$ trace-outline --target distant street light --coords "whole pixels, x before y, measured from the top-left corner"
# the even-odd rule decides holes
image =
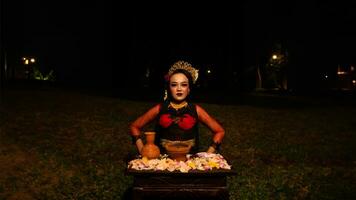
[[[36,59],[35,61],[35,58],[29,58],[23,57],[22,59],[25,65],[28,65],[31,61],[31,63],[35,63]]]
[[[30,66],[30,62],[32,64],[36,62],[35,58],[29,58],[23,57],[22,59],[25,66],[26,66],[25,71],[25,72],[27,75],[27,79],[30,79],[32,71],[33,70],[31,64]]]
[[[278,57],[275,53],[272,57],[273,60],[276,60]]]

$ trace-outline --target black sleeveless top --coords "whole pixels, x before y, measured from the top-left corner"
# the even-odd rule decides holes
[[[157,117],[156,130],[156,144],[164,151],[160,143],[161,139],[165,139],[173,141],[184,141],[194,139],[195,143],[191,150],[192,153],[196,153],[198,151],[199,145],[198,117],[196,110],[196,106],[194,104],[188,103],[188,105],[182,108],[177,110],[169,106],[169,102],[165,101],[161,106],[160,111]]]

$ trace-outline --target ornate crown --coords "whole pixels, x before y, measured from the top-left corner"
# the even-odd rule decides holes
[[[194,85],[195,84],[198,78],[199,74],[198,71],[200,70],[195,69],[190,63],[183,61],[176,61],[171,67],[168,72],[168,76],[171,76],[176,70],[181,69],[185,70],[191,74],[193,81]]]

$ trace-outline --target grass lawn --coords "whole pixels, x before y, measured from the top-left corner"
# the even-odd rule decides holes
[[[86,94],[67,90],[44,88],[46,89],[13,89],[4,91],[0,109],[0,199],[121,199],[132,182],[132,178],[124,175],[126,156],[136,154],[135,148],[131,145],[128,126],[131,121],[152,106],[155,102],[144,102]],[[237,176],[229,178],[228,182],[231,199],[356,199],[356,106],[344,105],[340,102],[325,103],[326,99],[290,97],[267,104],[259,103],[251,104],[221,105],[200,103],[210,114],[220,121],[226,130],[226,134],[221,153],[229,159],[237,172]],[[210,137],[208,130],[204,126],[200,128],[203,146],[207,147]],[[269,97],[255,97],[253,102],[262,102]],[[278,105],[283,101],[283,107]],[[153,127],[148,125],[147,130]]]

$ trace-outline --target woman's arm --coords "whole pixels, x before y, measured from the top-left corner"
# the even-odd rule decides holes
[[[199,120],[204,123],[207,127],[209,127],[212,132],[214,133],[213,140],[212,144],[207,151],[207,152],[212,153],[216,151],[218,147],[221,143],[224,137],[225,133],[225,131],[221,125],[213,118],[201,107],[197,105],[196,104],[196,108]]]
[[[141,131],[142,127],[144,126],[153,120],[158,114],[160,110],[161,105],[159,104],[157,104],[157,105],[148,110],[148,111],[139,117],[133,122],[131,123],[130,128],[130,133],[133,138],[134,141],[133,141],[136,145],[137,148],[139,152],[140,154],[142,149],[143,145],[142,139],[140,139]]]

